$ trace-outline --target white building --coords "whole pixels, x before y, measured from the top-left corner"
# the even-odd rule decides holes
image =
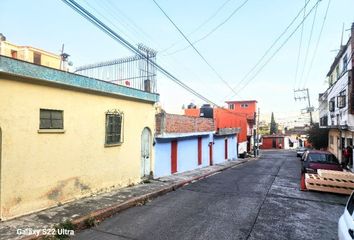
[[[351,29],[351,36],[346,44],[342,46],[339,52],[333,62],[327,75],[329,86],[327,90],[319,95],[319,107],[320,127],[325,128],[329,128],[329,143],[328,150],[337,156],[340,161],[342,160],[342,149],[348,146],[352,146],[354,137],[354,95],[353,72],[354,58],[353,60],[354,41],[353,37],[354,33],[354,22]]]

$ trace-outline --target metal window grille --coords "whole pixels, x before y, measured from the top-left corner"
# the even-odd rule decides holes
[[[106,139],[105,143],[108,144],[118,144],[123,142],[123,130],[122,132],[123,126],[123,113],[122,113],[118,111],[114,111],[110,112],[106,112]]]
[[[75,71],[75,73],[86,76],[92,78],[103,80],[111,83],[141,90],[146,92],[155,93],[157,92],[157,82],[156,78],[157,74],[157,70],[153,62],[156,62],[156,58],[157,52],[154,50],[139,43],[138,48],[145,56],[134,55],[129,57],[116,59],[111,61],[102,62],[79,67]]]
[[[64,111],[60,110],[40,109],[40,129],[63,129],[63,112]]]
[[[332,112],[335,110],[335,101],[333,97],[329,102],[329,111]]]
[[[340,94],[337,98],[337,107],[340,108],[344,108],[346,105],[346,96],[345,91],[341,91],[343,92],[340,92]]]
[[[343,72],[346,72],[347,71],[347,67],[348,57],[346,54],[343,59]]]

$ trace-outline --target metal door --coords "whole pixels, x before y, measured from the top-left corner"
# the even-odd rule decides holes
[[[178,142],[175,140],[171,142],[171,174],[176,173],[177,171],[177,156],[178,158],[177,154]]]
[[[276,148],[276,139],[274,138],[272,138],[272,148]]]
[[[151,160],[150,156],[151,152],[151,133],[149,129],[148,128],[144,128],[141,135],[141,177],[145,177],[150,176],[151,166]]]
[[[211,142],[209,144],[209,165],[212,166],[213,164],[213,144],[215,143]]]

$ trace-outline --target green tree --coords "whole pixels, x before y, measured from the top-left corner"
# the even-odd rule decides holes
[[[275,121],[273,112],[272,112],[271,116],[270,131],[271,136],[272,134],[276,134],[277,132],[277,123]]]
[[[308,140],[312,145],[315,149],[327,148],[328,146],[328,136],[329,130],[324,128],[320,128],[319,125],[319,123],[314,123],[308,131]]]

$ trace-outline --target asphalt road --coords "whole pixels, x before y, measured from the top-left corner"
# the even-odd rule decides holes
[[[132,208],[118,214],[91,229],[78,233],[74,239],[96,240],[117,239],[123,240],[128,239],[191,239],[195,240],[220,239],[312,239],[337,239],[337,222],[344,209],[347,197],[328,193],[310,192],[303,192],[299,191],[300,173],[300,162],[294,152],[284,151],[265,151],[259,160],[248,162],[191,184],[153,200],[145,205]]]

